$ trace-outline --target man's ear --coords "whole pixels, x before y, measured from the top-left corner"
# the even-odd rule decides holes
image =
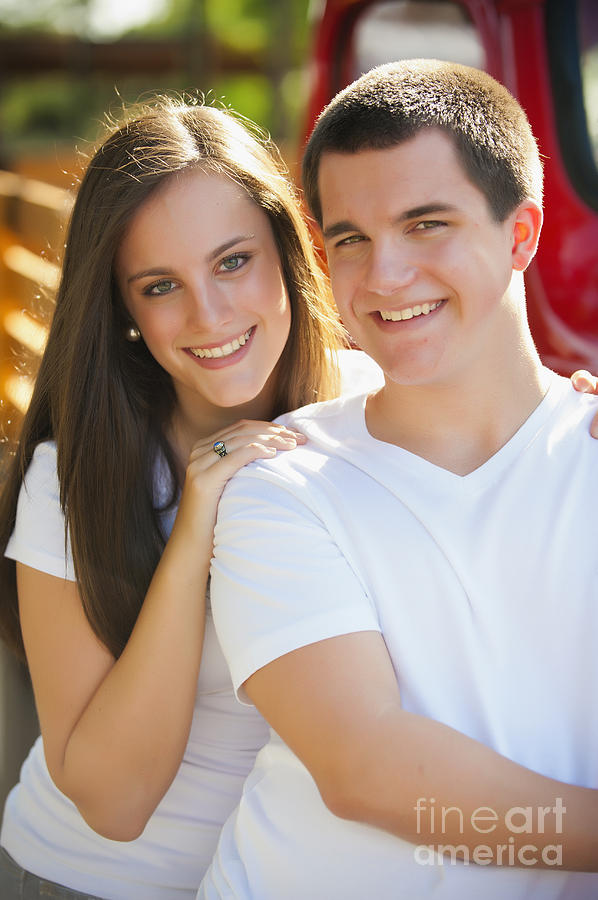
[[[512,244],[512,259],[513,269],[517,271],[525,271],[535,254],[537,247],[543,220],[543,213],[541,208],[533,199],[526,199],[519,206],[513,215]]]

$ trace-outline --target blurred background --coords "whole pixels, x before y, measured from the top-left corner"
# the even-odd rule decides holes
[[[23,172],[60,185],[71,185],[70,170],[76,166],[75,144],[95,139],[105,110],[113,110],[152,91],[201,91],[225,102],[266,128],[287,151],[296,147],[300,113],[305,107],[309,0],[25,0],[0,0],[0,168]]]

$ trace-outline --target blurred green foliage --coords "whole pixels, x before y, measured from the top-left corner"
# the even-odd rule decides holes
[[[166,0],[154,18],[114,37],[109,34],[110,22],[98,17],[98,0],[0,0],[0,36],[71,34],[85,40],[114,40],[120,37],[144,39],[169,38],[184,43],[186,67],[167,75],[121,76],[85,71],[84,61],[70,71],[5,77],[0,84],[0,156],[0,167],[19,153],[42,152],[95,139],[106,111],[117,112],[123,102],[128,103],[155,92],[203,92],[211,98],[221,100],[268,129],[275,139],[291,146],[298,140],[299,118],[305,102],[304,70],[309,38],[307,15],[308,0]],[[248,73],[225,72],[220,61],[229,53],[241,54],[255,60],[256,70]],[[100,20],[104,27],[100,33],[97,24]]]

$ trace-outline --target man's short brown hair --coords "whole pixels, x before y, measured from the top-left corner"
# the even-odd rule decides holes
[[[303,183],[307,202],[316,220],[322,226],[322,213],[318,183],[320,159],[327,152],[351,154],[365,150],[387,149],[413,137],[423,128],[440,128],[451,137],[468,178],[485,196],[494,219],[500,222],[527,197],[542,203],[542,167],[537,146],[525,113],[517,101],[504,86],[483,71],[454,63],[435,60],[417,59],[386,64],[373,69],[339,93],[321,113],[307,145],[303,163]]]

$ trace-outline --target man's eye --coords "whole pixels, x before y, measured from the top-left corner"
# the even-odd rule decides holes
[[[229,272],[235,271],[243,266],[247,261],[250,255],[246,254],[234,254],[223,259],[220,265],[222,270]]]
[[[357,234],[353,235],[350,235],[344,238],[337,242],[336,246],[339,247],[346,246],[360,242],[365,239],[362,235]]]
[[[175,282],[169,279],[165,279],[154,283],[145,288],[143,292],[145,295],[155,296],[167,294],[175,288]]]
[[[425,231],[444,226],[447,223],[437,220],[426,220],[417,223],[412,230]]]

